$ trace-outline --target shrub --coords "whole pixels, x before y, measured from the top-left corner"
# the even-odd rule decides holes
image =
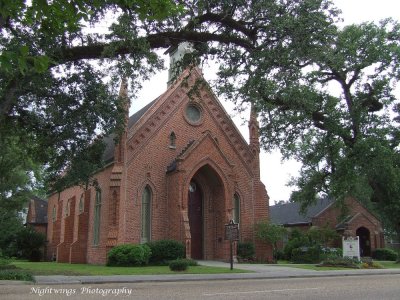
[[[168,264],[168,261],[184,258],[185,256],[185,248],[184,244],[178,241],[172,240],[158,240],[160,241],[155,241],[147,243],[151,250],[150,263],[155,264]]]
[[[186,271],[189,265],[188,261],[185,259],[178,259],[169,262],[169,267],[171,271]]]
[[[304,247],[296,248],[292,250],[291,261],[295,263],[316,263],[320,261],[320,248],[316,246],[312,247]]]
[[[392,261],[396,261],[398,257],[398,255],[394,250],[386,248],[378,248],[373,251],[373,258],[377,260],[383,260]]]
[[[359,268],[358,262],[357,259],[350,258],[346,257],[337,257],[333,258],[329,258],[321,262],[318,266],[335,267],[340,267],[355,268]]]
[[[292,260],[292,254],[293,250],[297,248],[306,247],[310,246],[310,243],[307,237],[303,235],[299,235],[301,234],[300,232],[298,236],[297,234],[296,237],[288,241],[288,242],[285,246],[283,251],[284,253],[285,258],[288,260]],[[296,230],[295,233],[297,233]]]
[[[45,247],[46,237],[44,234],[37,232],[33,229],[29,227],[25,228],[18,233],[17,240],[17,250],[21,252],[22,257],[26,258],[31,261],[41,261],[42,255],[41,248]]]
[[[237,247],[237,256],[242,259],[248,260],[252,260],[254,258],[255,254],[255,247],[254,243],[250,242],[238,242]]]
[[[30,272],[15,270],[0,270],[0,280],[13,280],[30,281],[34,281],[33,275],[29,273]]]
[[[8,260],[10,259],[4,257],[0,257],[0,270],[7,270],[14,269],[18,268],[16,266],[11,264],[11,260]]]
[[[321,249],[320,258],[321,260],[325,260],[327,259],[341,257],[343,256],[343,252],[341,248],[331,248],[327,247]]]
[[[283,250],[277,249],[275,253],[275,256],[277,260],[284,260],[285,258],[285,256]]]
[[[144,265],[148,264],[150,256],[151,256],[151,252],[150,248],[146,245],[125,244],[121,245],[112,248],[108,254],[107,261],[107,266],[137,266]]]

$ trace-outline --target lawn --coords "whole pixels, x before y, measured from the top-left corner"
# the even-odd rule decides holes
[[[315,264],[295,264],[289,263],[285,261],[280,262],[276,265],[280,266],[284,266],[303,269],[314,270],[318,271],[339,270],[347,270],[350,268],[340,267],[320,267]],[[386,269],[400,269],[400,264],[393,261],[373,261],[381,265]]]
[[[96,265],[82,264],[57,263],[55,262],[38,262],[14,261],[13,263],[18,269],[22,269],[28,271],[34,275],[149,275],[172,274],[178,274],[170,270],[168,266],[156,266],[134,267],[112,267]],[[229,268],[201,266],[190,266],[187,271],[177,273],[182,274],[210,274],[233,273],[245,273],[250,271],[248,271],[237,269],[230,270]]]

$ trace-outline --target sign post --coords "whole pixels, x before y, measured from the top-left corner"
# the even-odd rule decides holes
[[[229,240],[230,242],[230,269],[233,270],[233,242],[239,240],[239,224],[235,224],[233,220],[230,220],[228,224],[225,225],[225,240]]]

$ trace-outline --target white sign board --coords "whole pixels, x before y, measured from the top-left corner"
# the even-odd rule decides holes
[[[346,237],[348,238],[343,237],[343,257],[358,258],[356,259],[360,260],[360,253],[359,238],[358,236],[356,237]]]

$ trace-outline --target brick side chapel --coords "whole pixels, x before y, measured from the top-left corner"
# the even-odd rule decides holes
[[[246,142],[219,101],[206,84],[200,88],[196,96],[189,97],[188,92],[196,81],[203,78],[200,68],[185,71],[161,96],[127,119],[127,127],[118,145],[114,145],[112,137],[108,137],[104,158],[107,163],[105,167],[93,176],[98,180],[98,188],[83,189],[75,186],[50,196],[48,202],[48,258],[60,262],[104,264],[109,250],[116,245],[128,243],[141,243],[163,239],[174,239],[186,244],[186,257],[195,259],[229,260],[229,242],[224,239],[224,227],[231,219],[240,224],[240,240],[254,242],[256,246],[256,256],[260,259],[269,259],[272,253],[270,247],[255,240],[253,226],[256,222],[269,217],[268,196],[264,185],[260,180],[260,174],[258,122],[253,110],[249,120],[250,142]],[[126,84],[121,82],[120,96],[127,97]]]

